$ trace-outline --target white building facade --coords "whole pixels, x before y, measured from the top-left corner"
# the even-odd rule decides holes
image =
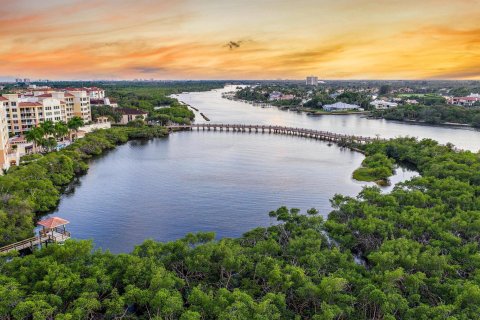
[[[79,116],[86,122],[91,121],[90,97],[86,91],[56,91],[49,89],[45,91],[40,90],[18,94],[6,94],[2,95],[5,113],[4,117],[7,123],[7,127],[10,134],[15,135],[22,134],[43,122],[49,120],[53,122],[61,121],[66,122],[75,116]]]
[[[311,85],[315,86],[318,85],[318,77],[314,76],[310,76],[306,77],[306,85]]]
[[[383,100],[375,100],[373,101],[369,104],[373,106],[377,109],[386,109],[393,108],[398,106],[398,103],[385,101]]]
[[[353,110],[357,110],[361,109],[360,106],[341,102],[337,102],[333,104],[324,105],[322,108],[326,111],[340,111]]]
[[[7,99],[0,96],[0,169],[6,169],[10,166],[9,159],[9,146],[8,139],[9,137],[8,124],[6,120],[5,110],[6,110]]]

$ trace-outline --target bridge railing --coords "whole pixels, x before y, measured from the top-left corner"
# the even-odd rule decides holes
[[[43,240],[40,236],[36,236],[14,243],[11,244],[0,248],[0,253],[5,253],[13,250],[22,249],[27,245],[34,245],[40,243],[38,242]]]
[[[368,142],[378,140],[382,141],[386,139],[383,139],[345,134],[341,134],[325,131],[311,129],[294,127],[271,125],[260,125],[238,124],[222,124],[202,123],[200,124],[180,125],[168,126],[168,128],[221,128],[244,129],[251,129],[274,130],[291,131],[296,133],[321,135],[332,138],[337,139],[342,139],[359,141]]]

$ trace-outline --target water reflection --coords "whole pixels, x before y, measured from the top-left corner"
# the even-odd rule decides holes
[[[74,191],[63,196],[57,214],[71,221],[70,228],[74,237],[81,239],[93,239],[98,246],[116,252],[127,252],[147,238],[165,241],[181,238],[188,232],[215,231],[219,237],[235,237],[252,228],[273,223],[267,213],[283,205],[304,210],[315,206],[325,217],[331,209],[329,201],[336,193],[354,196],[367,184],[351,180],[352,173],[361,163],[364,157],[358,153],[319,141],[300,137],[255,133],[192,131],[172,134],[169,138],[149,141],[132,141],[91,162],[89,173],[81,178]],[[409,135],[434,138],[442,142],[450,141],[463,148],[478,149],[478,132],[471,130],[417,126],[387,122],[382,120],[367,120],[356,115],[311,117],[303,114],[270,108],[263,109],[239,102],[221,99],[221,90],[210,92],[183,94],[179,98],[203,111],[213,122],[271,124],[320,129],[343,133],[389,137]],[[397,182],[412,178],[416,173],[406,168],[398,168],[390,186],[383,188],[384,193],[390,191]]]
[[[324,130],[339,133],[367,136],[379,136],[385,138],[392,138],[402,136],[408,136],[420,138],[430,138],[438,141],[443,144],[450,142],[460,148],[476,151],[480,150],[480,132],[476,129],[461,127],[430,126],[379,119],[368,119],[361,115],[333,115],[309,116],[304,113],[280,110],[276,108],[262,108],[238,101],[227,100],[221,97],[222,92],[235,90],[235,86],[227,86],[223,90],[174,95],[180,100],[197,108],[211,119],[211,123],[270,124]],[[199,114],[195,117],[197,122],[205,122]]]
[[[349,150],[329,146],[324,142],[291,136],[193,131],[172,134],[168,139],[158,139],[144,143],[132,142],[117,148],[105,157],[96,159],[91,163],[89,173],[81,178],[81,185],[75,189],[75,193],[63,196],[57,214],[71,221],[70,228],[75,238],[93,239],[98,246],[117,252],[128,251],[148,237],[164,241],[180,238],[189,232],[206,231],[215,231],[219,237],[235,237],[254,227],[272,223],[267,212],[283,205],[305,209],[315,207],[325,216],[330,210],[329,200],[336,192],[353,196],[359,192],[364,184],[353,181],[350,176],[363,160],[363,155]]]

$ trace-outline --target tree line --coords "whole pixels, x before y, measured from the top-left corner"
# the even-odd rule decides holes
[[[416,121],[434,124],[452,123],[465,124],[480,128],[480,108],[476,107],[469,107],[445,105],[425,106],[427,105],[404,105],[399,107],[383,110],[377,110],[372,112],[372,117],[382,117],[389,120],[406,121]]]

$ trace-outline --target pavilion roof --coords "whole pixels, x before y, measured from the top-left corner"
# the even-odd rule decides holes
[[[39,221],[37,224],[47,228],[53,228],[64,225],[69,223],[70,222],[66,220],[58,217],[52,217],[47,219]]]

